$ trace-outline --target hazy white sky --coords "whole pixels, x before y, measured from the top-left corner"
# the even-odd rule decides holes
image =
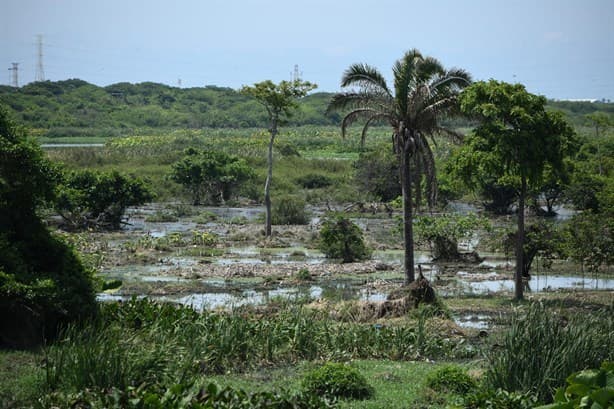
[[[19,62],[20,85],[34,80],[37,61],[36,35],[43,34],[43,57],[45,78],[51,80],[78,78],[100,85],[122,82],[152,81],[177,86],[179,78],[183,87],[214,85],[234,88],[268,79],[276,81],[289,79],[296,63],[305,80],[317,83],[321,91],[337,91],[342,73],[352,63],[363,62],[376,66],[389,77],[392,65],[407,49],[415,48],[440,60],[445,66],[465,68],[476,79],[494,79],[525,84],[529,91],[557,99],[602,98],[614,99],[614,0],[439,0],[427,1],[399,0],[104,0],[3,0],[0,10],[0,67],[5,73],[0,83],[9,84],[11,62]]]

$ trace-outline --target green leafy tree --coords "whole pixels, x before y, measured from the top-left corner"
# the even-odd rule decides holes
[[[88,170],[68,172],[60,187],[55,206],[58,212],[66,222],[65,227],[72,229],[97,228],[116,230],[121,228],[123,215],[128,206],[137,206],[153,200],[153,194],[144,181],[138,178],[125,176],[116,171],[106,172],[100,172]]]
[[[204,151],[190,148],[185,151],[185,156],[180,160],[172,165],[171,179],[188,189],[192,197],[193,205],[200,205],[205,198],[209,201],[215,203],[222,203],[230,198],[236,187],[253,176],[253,171],[243,158],[216,151]]]
[[[437,134],[442,134],[457,138],[461,137],[455,132],[440,125],[440,119],[457,113],[457,97],[461,89],[470,83],[470,75],[461,69],[446,70],[438,60],[421,54],[418,50],[413,49],[407,52],[393,67],[394,81],[394,89],[389,88],[382,74],[374,67],[364,64],[354,64],[345,71],[341,83],[342,87],[358,87],[347,92],[335,94],[329,105],[328,111],[340,111],[345,113],[342,123],[342,135],[345,136],[347,127],[359,120],[365,120],[360,140],[364,141],[370,126],[375,123],[384,122],[391,126],[393,133],[392,141],[397,160],[402,189],[405,256],[404,265],[406,283],[413,282],[415,278],[413,236],[412,174],[409,163],[413,160],[420,174],[425,175],[433,199],[436,193],[435,182],[435,161],[428,140]]]
[[[34,140],[28,138],[23,130],[13,124],[4,108],[0,105],[0,346],[19,347],[31,347],[54,336],[59,324],[94,315],[97,309],[91,271],[84,267],[74,250],[60,239],[49,232],[37,214],[37,210],[41,205],[49,203],[54,199],[55,187],[59,178],[59,172],[46,158]]]
[[[541,219],[525,228],[525,236],[523,248],[523,257],[522,276],[530,279],[530,275],[533,263],[538,256],[542,261],[542,266],[546,268],[550,267],[554,259],[564,254],[565,249],[563,244],[564,240],[562,233],[553,223]],[[516,251],[516,244],[518,240],[518,231],[510,232],[504,237],[503,242],[506,253],[512,253]]]
[[[255,98],[266,109],[268,118],[270,139],[269,139],[267,159],[267,177],[265,182],[264,197],[266,213],[265,228],[265,234],[268,238],[272,234],[271,227],[272,223],[270,190],[272,181],[273,161],[273,148],[275,139],[278,133],[278,127],[286,123],[293,111],[297,106],[297,99],[303,97],[310,91],[316,88],[316,85],[308,82],[297,79],[292,81],[281,81],[278,85],[269,80],[257,83],[252,86],[245,86],[241,89],[241,93]]]
[[[523,250],[525,238],[525,205],[530,186],[540,186],[547,166],[555,170],[563,168],[563,160],[570,150],[574,139],[574,131],[559,113],[545,111],[546,97],[529,94],[522,84],[509,84],[492,80],[488,82],[478,82],[465,89],[460,98],[462,112],[475,117],[480,121],[467,143],[465,152],[467,158],[465,172],[470,180],[472,170],[480,168],[498,176],[501,181],[512,180],[517,182],[518,208],[517,216],[518,232],[516,247],[515,296],[518,300],[523,298]]]
[[[490,228],[488,221],[473,214],[462,215],[458,214],[448,214],[450,215],[428,216],[419,216],[416,220],[415,225],[417,241],[422,241],[427,243],[431,246],[434,259],[437,260],[447,261],[458,260],[461,256],[458,247],[459,241],[471,239],[477,229],[481,228],[486,229]]]
[[[319,247],[324,254],[330,258],[342,259],[344,263],[368,259],[372,254],[365,244],[362,232],[359,226],[358,226],[350,220],[342,216],[339,216],[325,220],[320,231],[320,240]]]

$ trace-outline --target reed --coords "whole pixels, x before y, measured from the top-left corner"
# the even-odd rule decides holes
[[[489,354],[486,381],[493,388],[501,388],[508,391],[535,392],[541,401],[550,401],[554,389],[565,384],[566,377],[571,373],[590,367],[598,367],[601,362],[614,359],[614,320],[612,320],[612,308],[596,313],[589,313],[581,316],[567,317],[538,303],[533,303],[527,306],[526,311],[520,311],[513,318],[500,348],[495,349]]]

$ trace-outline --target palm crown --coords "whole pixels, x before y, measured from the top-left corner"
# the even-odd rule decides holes
[[[364,121],[361,138],[363,144],[369,128],[376,123],[387,123],[393,128],[393,148],[398,157],[403,189],[406,254],[413,243],[411,228],[411,183],[409,171],[410,158],[415,163],[417,174],[426,176],[430,205],[434,202],[437,190],[435,180],[435,162],[428,139],[437,134],[443,134],[459,140],[461,135],[440,125],[440,119],[458,113],[457,97],[461,90],[471,82],[470,74],[460,69],[446,70],[439,61],[431,57],[425,57],[417,49],[411,49],[393,65],[394,91],[389,88],[384,77],[377,69],[366,64],[353,64],[344,72],[341,83],[342,88],[354,87],[348,91],[336,94],[332,99],[328,107],[328,111],[341,111],[345,113],[341,126],[344,137],[349,126],[357,121]],[[406,257],[406,281],[413,281],[413,249],[411,260]]]

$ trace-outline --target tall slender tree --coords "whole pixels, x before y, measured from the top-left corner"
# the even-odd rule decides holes
[[[317,85],[298,79],[291,81],[281,81],[278,85],[269,80],[254,84],[253,86],[245,86],[241,89],[241,93],[254,97],[259,103],[265,107],[268,115],[270,140],[269,138],[267,161],[268,168],[264,194],[266,212],[265,233],[267,237],[271,236],[272,230],[271,202],[270,191],[272,180],[273,158],[273,149],[274,141],[278,133],[278,127],[284,124],[287,119],[291,116],[293,111],[297,106],[297,99],[303,97],[310,91],[316,88]]]
[[[460,91],[471,82],[470,75],[462,69],[445,69],[439,61],[431,57],[423,56],[417,49],[411,49],[393,65],[394,89],[389,88],[383,75],[375,68],[366,64],[353,64],[343,74],[341,86],[350,90],[334,95],[328,107],[329,111],[340,111],[345,113],[341,127],[343,137],[349,125],[359,120],[364,121],[361,137],[363,144],[371,124],[386,123],[391,126],[393,134],[392,139],[393,149],[397,156],[402,190],[405,257],[404,262],[405,284],[415,281],[413,239],[412,173],[409,165],[412,160],[426,177],[427,184],[433,187],[428,190],[432,198],[436,195],[435,180],[435,163],[430,143],[435,135],[442,134],[457,138],[461,138],[459,134],[440,125],[440,120],[444,117],[458,113],[457,104],[457,97]]]
[[[574,131],[558,112],[545,111],[546,98],[528,93],[522,84],[510,84],[492,80],[488,82],[477,82],[465,90],[460,98],[461,108],[464,113],[478,118],[480,123],[463,148],[461,166],[466,179],[470,179],[477,173],[486,172],[502,180],[509,180],[517,186],[517,218],[515,288],[515,299],[523,299],[523,274],[525,234],[525,203],[529,187],[541,186],[546,169],[558,170],[563,168],[563,159],[573,146],[574,140]]]

